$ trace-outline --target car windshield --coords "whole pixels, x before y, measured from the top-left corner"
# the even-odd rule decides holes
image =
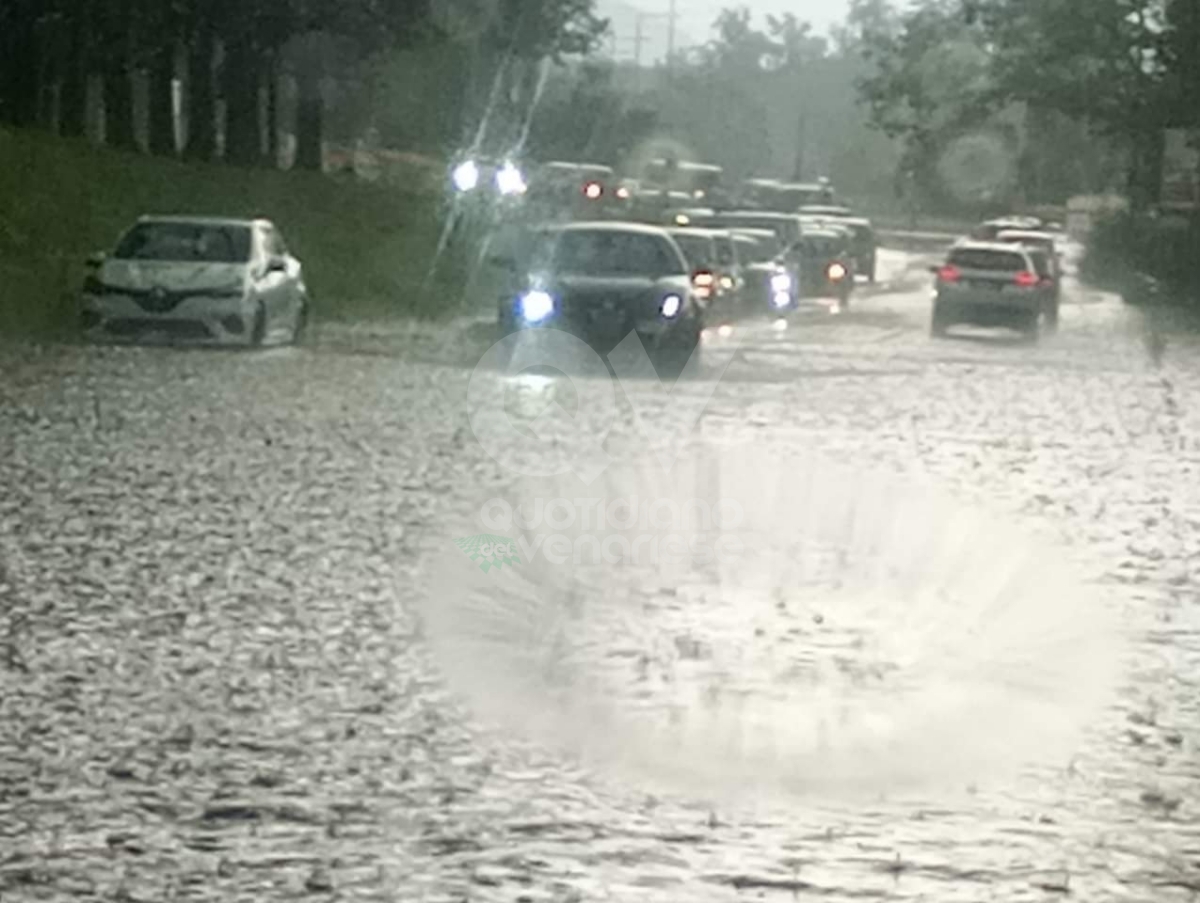
[[[684,233],[673,233],[673,237],[687,259],[690,266],[694,269],[713,266],[716,261],[716,251],[712,239],[706,236]]]
[[[143,223],[136,226],[121,239],[113,255],[115,259],[172,262],[246,263],[251,257],[251,231],[248,226],[216,225],[197,223]]]
[[[802,253],[806,256],[814,258],[830,258],[835,257],[844,251],[845,245],[844,241],[832,236],[805,236],[800,243]]]
[[[655,278],[668,275],[684,274],[682,263],[671,251],[671,244],[660,235],[614,230],[571,230],[561,234],[555,245],[552,268],[555,272],[566,275],[609,276],[639,276]]]
[[[956,249],[949,255],[949,263],[962,269],[1016,273],[1026,269],[1026,261],[1022,255],[997,249],[977,248]]]
[[[754,263],[763,263],[773,261],[779,254],[781,249],[780,244],[774,236],[745,236],[739,239],[739,248],[742,257]]]

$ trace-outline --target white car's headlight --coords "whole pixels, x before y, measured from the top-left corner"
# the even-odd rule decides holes
[[[683,300],[678,294],[671,294],[664,298],[661,309],[664,317],[670,319],[676,317],[682,309],[683,305]]]
[[[792,287],[792,280],[790,275],[786,273],[778,273],[773,276],[771,280],[772,291],[776,293],[786,293],[791,291]]]
[[[503,195],[510,196],[524,194],[528,188],[524,177],[520,170],[510,162],[505,164],[496,174],[495,179],[497,190]]]
[[[465,193],[473,190],[479,185],[480,173],[478,165],[473,161],[466,161],[458,166],[453,172],[453,180],[457,190]]]
[[[554,299],[548,293],[534,290],[527,293],[521,298],[518,305],[522,319],[529,323],[535,324],[544,321],[553,314],[555,307]]]

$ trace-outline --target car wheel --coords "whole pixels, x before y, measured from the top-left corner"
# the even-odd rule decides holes
[[[262,346],[265,340],[266,332],[266,315],[265,306],[261,300],[257,304],[252,328],[250,341],[252,346],[257,348]]]
[[[1046,324],[1047,330],[1053,332],[1057,331],[1059,323],[1059,303],[1056,299],[1047,310],[1046,315]]]
[[[931,321],[931,337],[940,338],[945,336],[948,328],[948,324],[939,305],[935,303],[933,310]]]
[[[307,330],[309,319],[309,302],[307,297],[303,297],[298,311],[291,339],[293,344],[299,344],[302,340]]]
[[[1024,334],[1032,341],[1037,341],[1040,336],[1041,317],[1039,313],[1034,313],[1027,321],[1023,330]]]

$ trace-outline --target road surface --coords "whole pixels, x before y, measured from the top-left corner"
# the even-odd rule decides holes
[[[812,314],[784,332],[763,324],[708,338],[712,348],[738,346],[693,435],[780,450],[809,446],[845,466],[916,471],[944,491],[1055,535],[1096,594],[1110,593],[1122,607],[1121,679],[1071,762],[1039,771],[1006,793],[966,792],[952,803],[879,801],[804,803],[803,795],[753,809],[703,792],[661,792],[577,763],[568,751],[492,730],[447,683],[422,618],[445,525],[510,477],[476,442],[462,405],[471,371],[488,344],[479,331],[323,327],[307,347],[256,353],[135,348],[5,346],[0,355],[0,899],[248,900],[701,901],[825,899],[1170,901],[1195,899],[1200,887],[1200,832],[1196,831],[1200,680],[1199,340],[1102,294],[1071,286],[1058,333],[1036,345],[996,332],[966,330],[945,342],[928,338],[929,288],[919,257],[889,253],[883,284],[842,313]],[[687,600],[681,587],[646,587],[657,606],[653,629],[666,631]],[[641,411],[671,438],[673,409],[647,388]],[[676,638],[674,664],[704,657],[695,651],[718,637]],[[617,465],[643,434],[624,421],[614,430]],[[986,734],[991,711],[980,711],[964,728]],[[700,392],[708,371],[680,391]]]

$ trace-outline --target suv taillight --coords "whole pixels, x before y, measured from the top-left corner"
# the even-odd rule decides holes
[[[937,277],[939,281],[947,283],[957,283],[961,278],[961,272],[956,266],[947,264],[937,271]]]
[[[1028,288],[1037,287],[1041,282],[1041,278],[1035,273],[1028,271],[1023,271],[1016,274],[1014,281],[1017,286],[1024,288]]]

